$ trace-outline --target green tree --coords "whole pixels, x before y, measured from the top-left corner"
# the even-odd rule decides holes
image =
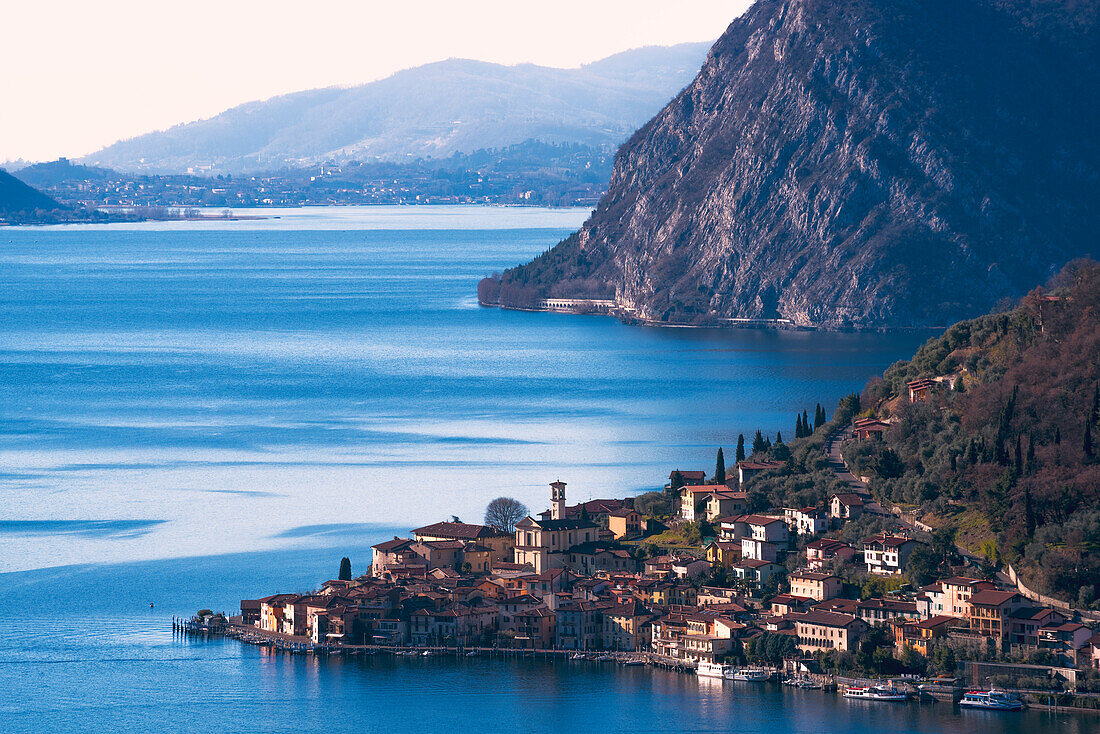
[[[801,414],[796,415],[795,438],[804,438],[804,427]]]
[[[1085,425],[1083,439],[1083,450],[1086,463],[1087,462],[1092,462],[1095,457],[1095,453],[1093,444],[1092,425],[1091,419],[1087,419]]]
[[[762,453],[767,449],[767,445],[760,429],[757,429],[754,436],[752,447],[752,451],[754,455]]]
[[[879,476],[883,478],[899,478],[903,476],[905,471],[905,466],[899,454],[893,448],[886,448],[880,455],[875,463],[875,469]]]
[[[735,461],[740,462],[744,461],[746,459],[745,448],[745,440],[743,434],[739,434],[737,442]]]
[[[715,476],[714,480],[716,484],[724,484],[726,481],[726,472],[724,456],[722,447],[719,447],[717,452],[716,463]]]
[[[685,485],[685,481],[680,471],[678,470],[674,470],[670,478],[670,484],[669,489],[674,491],[683,488]]]
[[[349,557],[343,557],[340,562],[338,577],[338,580],[350,581],[352,579],[351,564]]]
[[[938,575],[939,566],[943,559],[929,546],[920,544],[911,554],[908,561],[906,575],[910,582],[917,587],[925,586],[935,580]]]

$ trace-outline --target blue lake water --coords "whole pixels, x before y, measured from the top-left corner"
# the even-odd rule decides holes
[[[457,516],[478,521],[489,498],[508,493],[541,511],[551,480],[565,480],[571,500],[628,493],[659,486],[674,467],[712,470],[718,445],[732,453],[738,432],[793,430],[795,412],[822,400],[828,407],[896,359],[907,356],[926,335],[843,334],[627,327],[610,318],[482,309],[475,301],[477,279],[534,255],[561,239],[588,214],[583,210],[452,207],[365,207],[276,211],[278,218],[250,221],[5,229],[0,232],[0,513],[0,572],[88,561],[126,561],[346,542],[360,523],[409,524]]]
[[[914,349],[925,336],[631,328],[607,318],[512,312],[477,307],[474,287],[481,276],[528,259],[564,237],[588,215],[582,210],[374,207],[279,211],[277,220],[0,229],[0,573],[0,691],[0,731],[378,731],[480,727],[487,731],[756,731],[905,732],[1084,731],[1094,720],[1033,713],[1011,719],[961,713],[949,707],[860,707],[809,691],[716,689],[688,676],[633,669],[505,661],[316,660],[261,652],[232,642],[175,640],[169,618],[207,606],[231,611],[239,599],[280,591],[304,591],[334,574],[339,557],[349,554],[357,571],[369,562],[369,545],[415,525],[455,516],[476,522],[489,498],[508,493],[542,510],[550,480],[566,480],[571,501],[659,487],[671,468],[712,470],[717,445],[732,451],[738,432],[793,430],[795,411],[836,400]]]

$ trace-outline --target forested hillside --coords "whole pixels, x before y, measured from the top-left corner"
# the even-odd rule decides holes
[[[1100,584],[1100,385],[1100,267],[1092,261],[1069,265],[1046,289],[1035,289],[1012,310],[958,323],[924,345],[911,360],[894,365],[867,387],[858,401],[866,414],[893,422],[882,440],[848,444],[846,455],[855,472],[872,476],[871,488],[883,503],[913,507],[928,525],[954,527],[958,543],[995,561],[1011,562],[1028,585],[1088,606],[1097,601]],[[932,389],[928,402],[910,402],[906,386],[911,380],[958,375],[957,387]]]

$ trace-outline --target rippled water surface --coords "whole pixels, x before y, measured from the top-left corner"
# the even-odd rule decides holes
[[[712,469],[718,444],[732,451],[738,432],[793,430],[795,412],[821,401],[828,406],[919,344],[922,335],[843,334],[636,328],[608,318],[515,312],[477,307],[477,279],[549,248],[584,219],[586,211],[460,207],[367,207],[262,211],[279,217],[252,221],[0,229],[0,572],[91,560],[117,561],[347,542],[361,523],[419,523],[453,515],[476,521],[491,497],[513,494],[540,511],[546,504],[547,483],[561,477],[573,499],[620,495],[659,486],[672,467]]]
[[[266,653],[234,642],[173,639],[169,620],[204,607],[233,611],[239,600],[280,591],[303,591],[332,576],[343,554],[363,571],[371,543],[451,515],[477,521],[490,498],[509,493],[542,510],[548,481],[563,478],[573,500],[641,491],[661,484],[671,468],[712,469],[717,445],[732,449],[738,432],[793,430],[794,413],[820,400],[828,406],[916,346],[924,336],[630,328],[610,319],[479,309],[474,296],[479,277],[530,258],[562,238],[587,215],[578,209],[376,208],[281,210],[276,220],[0,229],[0,569],[0,732],[527,731],[1083,732],[1094,720],[1031,713],[1016,718],[963,714],[949,707],[864,707],[813,692],[713,686],[689,676],[606,666],[503,660],[316,659]]]

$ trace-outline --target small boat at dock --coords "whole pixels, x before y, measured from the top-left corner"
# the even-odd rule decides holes
[[[701,677],[718,678],[727,678],[732,676],[733,670],[732,666],[724,664],[705,661],[699,661],[696,671],[697,676]]]
[[[751,682],[765,682],[770,676],[769,672],[758,668],[740,668],[732,671],[733,672],[725,677],[736,681]]]
[[[994,689],[987,691],[967,691],[959,702],[959,707],[990,710],[1009,711],[1021,711],[1025,705],[1020,699],[1014,697],[1003,691]]]
[[[907,694],[903,691],[892,687],[880,686],[864,686],[862,687],[850,687],[845,689],[843,695],[847,698],[865,700],[889,702],[902,702],[907,700]]]

